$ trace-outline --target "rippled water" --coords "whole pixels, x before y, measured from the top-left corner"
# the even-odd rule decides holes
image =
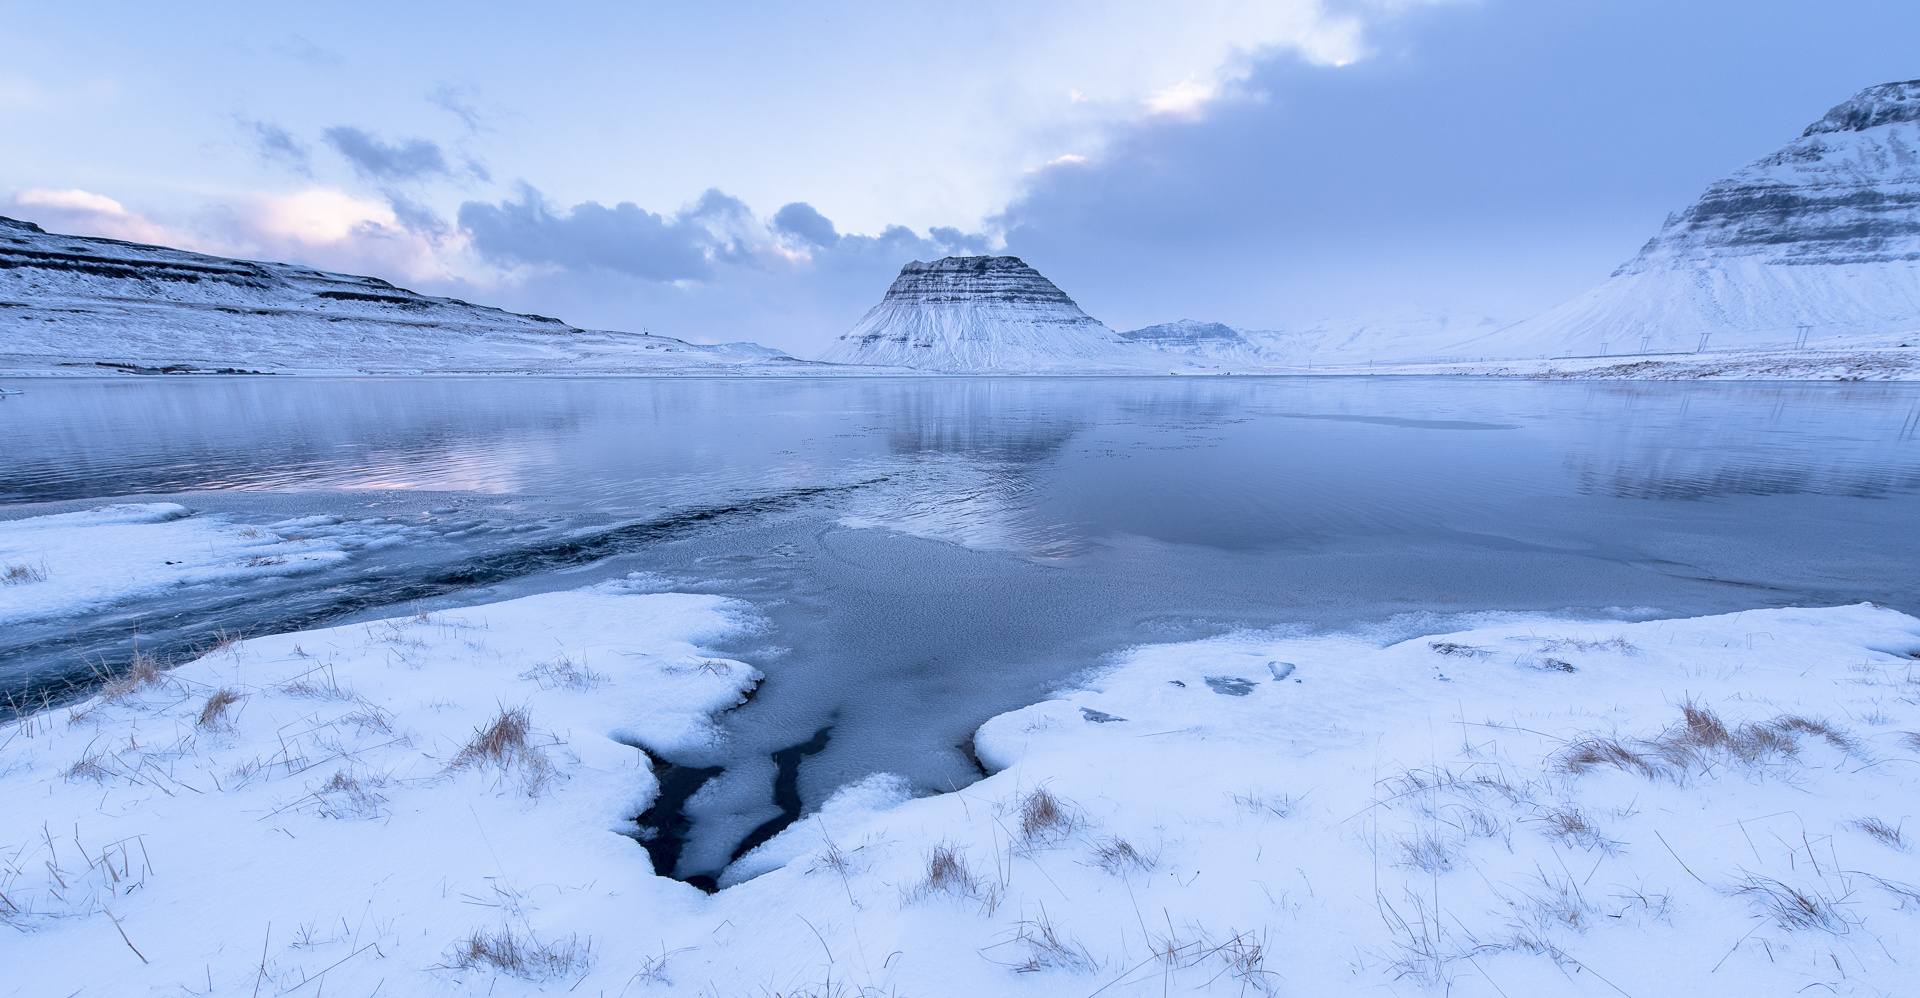
[[[722,769],[687,805],[693,826],[679,872],[715,872],[751,830],[776,817],[774,754],[832,730],[819,752],[790,753],[807,804],[866,772],[899,771],[930,790],[978,777],[962,745],[981,719],[1029,701],[1116,648],[1243,627],[1372,628],[1385,640],[1445,626],[1450,615],[1501,610],[1640,617],[1869,599],[1920,612],[1919,389],[1902,385],[1517,382],[1476,379],[399,379],[15,379],[26,394],[0,399],[0,517],[32,515],[132,496],[156,496],[253,523],[317,514],[408,524],[407,545],[362,550],[323,576],[182,590],[163,599],[0,633],[0,680],[13,688],[72,674],[79,654],[120,657],[136,627],[144,646],[183,649],[214,629],[262,631],[391,614],[394,607],[491,601],[646,570],[676,589],[726,593],[753,603],[768,627],[727,650],[770,674],[761,696],[728,719],[729,741],[681,765]]]

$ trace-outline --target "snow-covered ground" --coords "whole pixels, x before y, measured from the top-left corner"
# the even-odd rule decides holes
[[[1606,380],[1701,380],[1899,381],[1920,380],[1920,337],[1907,343],[1864,349],[1732,350],[1685,354],[1610,356],[1361,365],[1349,364],[1313,367],[1310,373],[1330,375],[1475,375],[1520,378]]]
[[[1172,994],[1910,994],[1909,956],[1920,942],[1920,861],[1911,850],[1920,794],[1920,620],[1868,604],[1634,623],[1488,615],[1465,630],[1386,645],[1367,636],[1252,633],[1137,648],[1096,666],[1053,699],[989,720],[973,746],[991,776],[954,792],[914,800],[888,775],[869,777],[737,863],[717,896],[653,874],[633,821],[657,791],[642,745],[669,754],[720,734],[710,719],[754,690],[757,671],[702,649],[758,623],[750,607],[715,596],[666,593],[644,578],[495,604],[235,642],[170,671],[136,669],[90,702],[21,718],[0,735],[0,992],[23,995],[223,994],[1151,995]],[[0,607],[55,578],[0,587]]]

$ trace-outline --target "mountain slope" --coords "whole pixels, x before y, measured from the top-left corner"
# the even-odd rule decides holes
[[[948,372],[1107,370],[1132,370],[1164,363],[1130,344],[1084,311],[1065,293],[1016,256],[974,256],[908,263],[880,301],[821,358],[832,363],[903,367]]]
[[[1920,327],[1920,80],[1869,87],[1809,126],[1797,140],[1712,185],[1693,205],[1669,218],[1658,235],[1599,287],[1551,311],[1496,334],[1457,345],[1444,352],[1507,356],[1563,356],[1786,346],[1863,347],[1889,344]]]
[[[646,334],[578,329],[558,320],[417,294],[378,279],[326,272],[294,265],[237,260],[117,240],[47,233],[32,223],[0,217],[0,367],[110,364],[154,368],[397,371],[639,370],[793,362],[777,351],[747,343],[710,347]]]

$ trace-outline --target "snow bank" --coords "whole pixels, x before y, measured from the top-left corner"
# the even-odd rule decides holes
[[[975,747],[994,775],[958,792],[913,800],[884,773],[854,786],[738,863],[718,896],[651,875],[641,846],[617,834],[654,790],[639,743],[665,748],[712,736],[709,713],[738,701],[756,677],[745,665],[707,658],[698,646],[748,622],[716,597],[640,593],[617,585],[417,618],[241,642],[140,688],[21,721],[0,745],[0,885],[23,932],[0,938],[15,994],[321,991],[340,994],[1047,995],[1450,993],[1455,995],[1902,994],[1920,928],[1920,863],[1911,850],[1920,759],[1920,620],[1870,605],[1635,623],[1507,619],[1383,648],[1361,637],[1240,635],[1132,650],[1075,690],[984,724]],[[528,746],[492,758],[469,746],[517,706],[528,723]],[[243,697],[216,710],[221,688]]]
[[[43,619],[104,607],[175,586],[244,582],[256,578],[290,575],[319,570],[348,556],[335,541],[303,537],[296,529],[304,525],[300,520],[258,528],[194,515],[185,507],[170,503],[106,505],[90,510],[0,522],[0,608],[0,625]]]

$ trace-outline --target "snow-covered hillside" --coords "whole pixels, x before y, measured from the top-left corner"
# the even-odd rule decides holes
[[[1515,357],[1610,355],[1805,345],[1830,349],[1890,346],[1920,330],[1920,80],[1871,87],[1833,109],[1790,144],[1711,186],[1699,200],[1671,218],[1637,256],[1599,287],[1534,319],[1443,351],[1450,354]]]
[[[416,294],[378,279],[325,272],[294,265],[237,260],[115,240],[47,233],[35,224],[0,217],[0,369],[92,368],[99,363],[141,368],[337,371],[630,371],[795,366],[783,353],[753,344],[699,345],[643,333],[581,330],[559,320]]]
[[[1132,369],[1163,363],[1122,338],[1083,310],[1054,284],[1018,258],[1009,256],[974,256],[908,263],[877,305],[821,358],[832,363],[901,367],[944,372],[1003,372]]]

